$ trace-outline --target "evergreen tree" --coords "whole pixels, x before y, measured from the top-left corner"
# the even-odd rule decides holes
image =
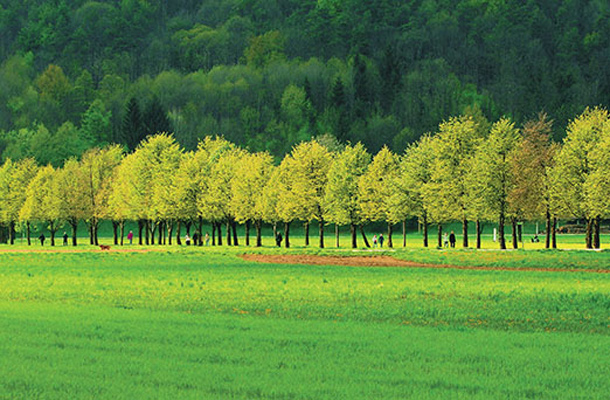
[[[133,151],[146,136],[146,128],[138,102],[135,97],[132,97],[127,104],[126,110],[122,125],[122,143],[126,145],[130,151]]]
[[[158,97],[154,96],[144,113],[143,119],[145,130],[147,135],[155,135],[161,133],[169,133],[172,131],[170,122],[167,113],[160,102]]]

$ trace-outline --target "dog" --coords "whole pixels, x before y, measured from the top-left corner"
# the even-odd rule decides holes
[[[106,250],[110,250],[111,247],[108,245],[99,245],[99,246],[102,251]]]

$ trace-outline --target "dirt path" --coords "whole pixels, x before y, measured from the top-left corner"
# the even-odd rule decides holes
[[[579,272],[610,273],[610,270],[596,269],[573,269],[551,268],[519,267],[512,268],[508,267],[480,266],[465,266],[442,264],[433,264],[407,261],[398,259],[388,256],[330,256],[306,255],[274,255],[252,254],[244,254],[239,257],[245,260],[266,263],[289,264],[326,265],[352,266],[355,267],[391,267],[414,268],[448,269],[475,270],[528,271],[557,272]]]

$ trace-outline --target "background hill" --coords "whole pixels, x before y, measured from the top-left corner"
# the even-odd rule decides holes
[[[555,139],[561,139],[566,123],[588,106],[610,104],[610,8],[606,0],[368,0],[310,0],[96,1],[0,1],[0,150],[4,159],[34,156],[39,162],[59,165],[66,158],[97,144],[120,142],[131,148],[149,133],[172,130],[183,147],[191,150],[203,135],[219,134],[254,151],[267,150],[280,157],[300,140],[329,133],[340,141],[362,141],[373,153],[386,144],[398,152],[425,132],[434,130],[444,118],[466,112],[480,112],[492,121],[505,114],[521,123],[545,110],[554,121]]]

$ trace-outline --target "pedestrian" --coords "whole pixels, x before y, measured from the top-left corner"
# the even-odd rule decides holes
[[[64,230],[63,237],[63,245],[66,246],[68,245],[68,235]]]
[[[195,232],[192,238],[193,247],[194,246],[195,246],[199,244],[199,234],[196,232]]]
[[[133,232],[130,230],[127,236],[127,238],[129,241],[129,245],[132,245],[133,237]]]
[[[205,245],[208,246],[209,246],[210,238],[208,231],[207,233],[206,231],[205,238]]]
[[[45,233],[41,233],[41,234],[38,239],[40,240],[41,244],[41,246],[44,246],[44,242],[46,238],[44,234]]]
[[[278,232],[276,235],[276,243],[278,247],[281,247],[281,243],[283,239],[281,232]]]
[[[452,232],[451,230],[451,234],[449,236],[449,240],[451,248],[455,248],[456,241],[456,237],[453,230]]]
[[[185,244],[188,246],[190,246],[191,239],[188,233],[185,236]]]
[[[377,236],[376,233],[373,237],[373,248],[376,248],[377,246],[378,238],[377,240]]]
[[[445,248],[449,247],[449,238],[447,233],[445,232],[443,235],[443,244]]]
[[[380,234],[378,240],[380,249],[381,247],[382,249],[384,240],[383,234]]]

